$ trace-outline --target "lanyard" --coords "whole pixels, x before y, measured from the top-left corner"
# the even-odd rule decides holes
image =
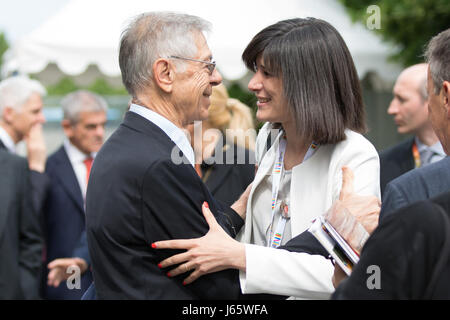
[[[412,151],[415,164],[415,168],[419,168],[421,165],[420,153],[419,153],[417,145],[415,141],[414,142],[412,147]]]
[[[273,232],[274,217],[277,210],[275,210],[284,166],[284,158],[286,147],[286,141],[285,137],[281,137],[279,143],[277,152],[278,156],[277,161],[275,164],[272,175],[272,199],[271,206],[272,212],[271,217],[270,234],[267,245],[271,247],[276,248],[280,246],[287,221],[290,219],[289,210],[289,206],[287,203],[280,205],[281,214],[278,222],[277,227],[275,232]],[[317,149],[319,145],[314,142],[313,141],[309,148],[304,157],[303,162],[312,156]]]

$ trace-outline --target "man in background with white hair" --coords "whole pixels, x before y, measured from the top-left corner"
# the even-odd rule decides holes
[[[92,281],[92,276],[88,267],[90,263],[85,232],[85,196],[92,163],[104,140],[104,129],[107,119],[107,102],[101,97],[88,91],[81,90],[68,94],[61,102],[63,113],[62,125],[66,138],[61,147],[48,158],[45,171],[51,181],[47,198],[44,204],[44,232],[46,243],[46,263],[49,263],[45,279],[48,279],[43,295],[45,299],[75,299],[79,300]],[[68,285],[64,280],[74,273],[76,269],[68,267],[78,267],[82,278]]]
[[[45,120],[42,111],[43,104],[41,100],[46,91],[39,82],[23,77],[13,77],[5,80],[0,83],[0,218],[0,299],[39,299],[39,278],[42,259],[42,233],[40,219],[38,213],[49,181],[43,172],[46,156],[45,146],[42,134],[42,124]],[[27,143],[28,161],[16,154],[16,144],[25,139]]]
[[[46,148],[42,130],[42,124],[46,121],[43,112],[43,104],[42,97],[46,94],[46,90],[38,81],[22,76],[15,76],[3,80],[0,84],[0,149],[5,149],[12,153],[16,153],[16,145],[21,141],[25,140],[27,148],[27,154],[28,164],[31,171],[31,178],[33,205],[38,213],[40,210],[45,192],[48,186],[48,180],[44,173],[46,157]]]

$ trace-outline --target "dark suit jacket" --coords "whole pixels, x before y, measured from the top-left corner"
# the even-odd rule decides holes
[[[253,181],[255,173],[255,158],[253,152],[235,145],[226,144],[224,148],[222,143],[216,149],[222,151],[210,159],[205,160],[201,166],[203,174],[203,180],[210,191],[215,198],[223,202],[225,205],[230,206],[236,201],[245,190],[249,184]],[[209,160],[216,160],[214,162]]]
[[[50,186],[44,206],[45,231],[46,247],[46,264],[57,258],[72,257],[74,250],[78,245],[83,232],[85,231],[85,217],[83,200],[81,190],[71,164],[63,146],[48,158],[46,166],[46,173],[50,179]],[[81,276],[81,289],[68,289],[65,280],[57,288],[51,287],[45,285],[44,292],[44,297],[48,299],[75,299],[79,300],[92,281],[92,276],[89,270]],[[45,275],[49,274],[47,269]]]
[[[446,192],[433,199],[417,202],[411,205],[400,209],[382,221],[370,237],[362,250],[360,260],[352,272],[351,276],[340,284],[332,298],[339,299],[450,299],[450,225],[450,193]],[[369,288],[367,284],[376,285],[376,277],[378,277],[378,287]],[[374,267],[378,267],[378,272]]]
[[[399,177],[388,184],[382,199],[382,206],[380,214],[380,221],[397,209],[415,202],[431,198],[450,189],[450,157],[447,157],[437,162],[428,165],[424,167],[415,169]]]
[[[414,138],[410,138],[380,153],[380,181],[381,195],[383,195],[386,186],[390,181],[411,170],[415,168],[414,158],[412,152],[412,147],[414,142]]]
[[[42,173],[32,170],[30,170],[30,179],[32,200],[33,206],[36,212],[40,213],[42,209],[43,204],[50,182],[46,174]],[[0,139],[0,150],[7,150],[5,146]],[[43,223],[41,216],[40,218],[41,223]]]
[[[182,284],[185,274],[172,279],[166,275],[168,270],[159,269],[157,264],[175,251],[153,249],[150,244],[159,240],[201,237],[206,234],[209,228],[201,212],[202,202],[207,201],[217,220],[230,235],[235,236],[244,222],[233,210],[216,202],[191,165],[183,155],[186,164],[175,164],[171,157],[180,152],[166,134],[158,127],[146,119],[132,112],[127,112],[124,121],[99,151],[92,169],[87,194],[86,216],[87,220],[87,234],[97,295],[99,299],[236,299],[240,293],[237,270],[226,270],[204,276],[186,287]]]
[[[72,254],[72,257],[78,257],[84,259],[88,265],[89,267],[91,264],[91,260],[89,254],[86,231],[84,230],[81,235],[79,240]]]
[[[41,264],[42,248],[42,236],[38,216],[33,208],[30,190],[29,171],[27,162],[24,158],[11,154],[4,150],[0,150],[0,235],[0,299],[39,299],[39,273]]]

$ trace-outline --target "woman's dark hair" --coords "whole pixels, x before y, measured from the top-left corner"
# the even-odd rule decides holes
[[[336,143],[345,139],[345,132],[346,127],[362,134],[366,131],[364,108],[359,80],[351,55],[344,41],[336,29],[325,21],[313,18],[296,18],[282,21],[267,27],[258,33],[247,46],[242,56],[243,61],[250,70],[255,71],[256,60],[261,55],[266,69],[269,73],[281,77],[283,86],[283,92],[292,114],[296,121],[296,128],[299,135],[310,138],[319,144]]]

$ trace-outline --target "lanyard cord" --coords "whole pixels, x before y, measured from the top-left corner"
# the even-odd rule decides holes
[[[272,177],[272,196],[271,207],[272,211],[271,216],[270,233],[270,237],[268,238],[267,245],[271,247],[276,248],[281,244],[286,223],[290,218],[288,205],[286,205],[281,208],[282,212],[278,223],[276,232],[273,231],[274,219],[276,211],[275,209],[279,191],[284,169],[284,158],[286,147],[287,142],[285,136],[280,138],[278,149],[278,157],[273,170]],[[319,144],[312,142],[305,155],[303,162],[310,158],[318,148]]]
[[[415,141],[413,142],[412,151],[415,164],[415,168],[419,168],[421,165],[420,153],[419,153],[417,145]]]

